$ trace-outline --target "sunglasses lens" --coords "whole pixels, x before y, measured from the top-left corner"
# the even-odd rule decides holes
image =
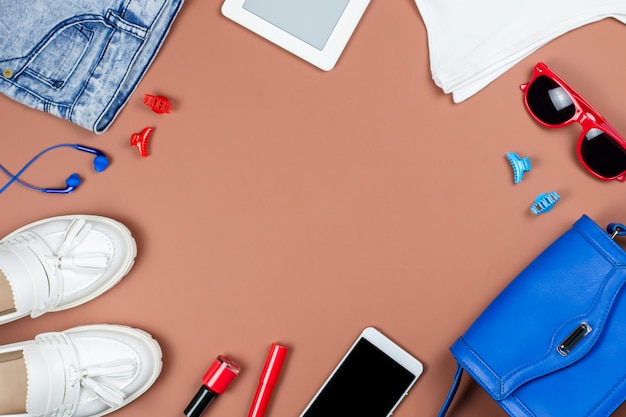
[[[581,157],[590,169],[599,175],[606,178],[612,178],[621,174],[626,171],[626,152],[622,146],[608,134],[599,129],[593,128],[588,131],[582,141],[581,146]]]
[[[544,75],[539,75],[528,87],[526,98],[529,108],[536,118],[549,125],[558,125],[564,123],[573,117],[575,113],[575,106],[569,94],[552,79]]]

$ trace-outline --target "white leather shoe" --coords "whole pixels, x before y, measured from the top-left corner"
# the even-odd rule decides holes
[[[27,371],[27,383],[26,414],[13,415],[23,417],[29,416],[46,417],[97,417],[110,413],[131,402],[145,392],[156,380],[162,368],[162,354],[159,344],[145,331],[121,325],[98,324],[77,327],[61,332],[40,333],[34,340],[0,346],[0,354],[22,351]]]
[[[12,288],[15,311],[0,315],[0,324],[7,323],[29,315],[34,318],[50,311],[59,311],[80,305],[100,295],[115,285],[126,275],[133,265],[136,254],[136,243],[127,227],[119,222],[105,217],[90,215],[71,215],[47,218],[27,225],[13,232],[0,241],[0,269],[6,276]]]

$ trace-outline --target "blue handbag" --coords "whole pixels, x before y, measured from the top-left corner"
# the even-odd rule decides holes
[[[612,239],[619,235],[626,235],[626,225],[612,223],[604,230],[584,214],[573,226],[549,246],[504,289],[450,348],[458,366],[452,387],[439,415],[445,416],[465,370],[511,417],[608,416],[626,400],[626,293],[622,294],[626,280],[626,252]]]

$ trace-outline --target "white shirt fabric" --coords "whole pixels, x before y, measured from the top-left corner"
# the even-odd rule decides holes
[[[502,0],[415,0],[427,30],[431,70],[434,81],[446,93],[452,93],[454,103],[462,102],[479,91],[518,62],[550,41],[576,28],[609,17],[613,17],[626,24],[626,0],[526,0],[522,1]]]

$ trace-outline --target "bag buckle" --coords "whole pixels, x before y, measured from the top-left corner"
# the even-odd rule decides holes
[[[610,235],[611,239],[615,239],[618,235],[622,235],[626,234],[626,228],[623,224],[617,223],[609,223],[607,227],[607,231]]]
[[[578,343],[591,332],[592,328],[587,322],[583,322],[557,347],[557,351],[563,356],[567,356]]]

